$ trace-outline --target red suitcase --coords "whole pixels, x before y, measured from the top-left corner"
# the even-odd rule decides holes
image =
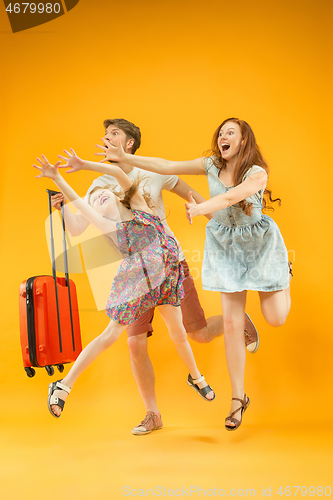
[[[65,268],[65,278],[56,277],[52,220],[50,216],[51,244],[51,252],[53,276],[38,276],[32,277],[22,283],[20,287],[20,295],[19,308],[21,345],[24,369],[29,377],[33,377],[35,373],[34,367],[45,367],[48,374],[53,376],[54,372],[53,366],[57,366],[61,373],[64,369],[64,364],[75,361],[82,349],[77,298],[75,285],[68,275],[68,269],[63,206],[61,206],[63,233],[63,241]],[[51,197],[56,191],[47,190],[49,198],[49,207],[50,215],[52,214]]]

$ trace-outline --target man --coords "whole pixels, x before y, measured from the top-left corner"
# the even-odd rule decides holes
[[[153,367],[148,354],[147,337],[151,335],[153,331],[152,322],[154,314],[153,308],[127,327],[128,343],[132,371],[147,412],[145,419],[136,427],[132,428],[132,433],[138,435],[147,434],[163,426],[155,395],[155,377]],[[215,337],[223,334],[223,319],[221,315],[211,317],[206,320],[204,312],[200,304],[197,292],[182,250],[180,248],[180,258],[185,274],[184,288],[185,296],[181,305],[184,326],[190,338],[198,342],[211,342]],[[181,179],[174,175],[167,176],[145,171],[122,163],[116,163],[134,181],[140,176],[145,177],[145,182],[142,182],[139,189],[148,191],[155,204],[155,211],[163,223],[168,234],[174,237],[166,221],[162,192],[165,188],[188,201],[189,190],[198,204],[206,200]],[[141,136],[140,129],[130,122],[123,119],[110,119],[104,121],[105,135],[106,140],[111,140],[119,135],[125,152],[134,154],[141,144]],[[65,220],[67,229],[70,235],[79,236],[91,223],[78,211],[75,215],[65,208]],[[246,314],[245,325],[245,342],[248,350],[253,353],[258,349],[259,343],[258,334],[249,317]],[[104,187],[109,184],[117,184],[116,180],[108,175],[102,175],[95,180],[89,188],[86,195],[87,202],[90,192],[97,186]],[[53,197],[52,205],[58,209],[64,197],[60,194]],[[208,220],[213,216],[209,215]]]

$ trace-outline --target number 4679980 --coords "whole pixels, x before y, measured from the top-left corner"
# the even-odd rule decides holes
[[[29,14],[40,13],[60,13],[61,7],[60,3],[51,4],[53,3],[48,3],[44,5],[43,3],[17,3],[13,4],[11,3],[7,6],[6,11],[10,13],[25,13]]]
[[[297,486],[289,487],[291,486],[281,487],[277,490],[277,495],[294,496],[298,494],[302,496],[331,496],[331,490],[330,486],[322,487],[324,486],[316,486],[318,487],[312,486],[308,487],[304,486]]]

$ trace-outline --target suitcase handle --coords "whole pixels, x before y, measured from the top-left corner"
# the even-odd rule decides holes
[[[59,345],[60,351],[62,354],[62,341],[60,321],[60,315],[58,294],[56,273],[55,260],[54,241],[53,232],[52,211],[51,196],[59,194],[59,192],[52,190],[47,189],[48,196],[49,202],[50,226],[51,259],[52,261],[52,274],[54,279],[55,285],[55,290],[57,309],[58,326],[59,338]],[[69,278],[68,267],[67,250],[65,229],[64,205],[61,201],[61,214],[63,234],[63,250],[64,258],[65,280],[68,290],[69,304],[71,324],[72,338],[73,351],[75,351],[75,341],[74,334],[73,319],[71,297]]]

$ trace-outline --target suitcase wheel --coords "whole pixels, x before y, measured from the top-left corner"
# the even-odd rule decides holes
[[[35,372],[34,368],[30,367],[26,367],[24,368],[26,373],[29,378],[31,378],[35,376]]]
[[[62,373],[64,370],[64,365],[62,364],[58,364],[57,367],[59,372]]]
[[[48,375],[50,376],[54,375],[54,370],[53,366],[47,365],[46,364],[45,368],[47,372]]]

